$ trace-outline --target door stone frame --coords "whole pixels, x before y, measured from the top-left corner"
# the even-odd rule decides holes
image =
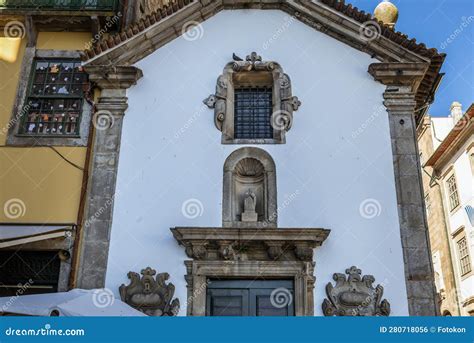
[[[295,261],[207,261],[187,260],[185,262],[187,273],[185,277],[187,284],[187,316],[206,316],[207,285],[210,278],[259,279],[290,280],[294,281],[294,310],[295,316],[314,316],[314,297],[313,293],[315,281],[314,272],[315,262]]]
[[[330,234],[330,230],[318,228],[245,228],[235,227],[231,228],[189,227],[177,227],[170,230],[179,244],[184,246],[187,256],[193,259],[185,261],[187,272],[185,279],[187,283],[187,316],[206,316],[206,308],[207,284],[209,278],[236,279],[270,279],[277,280],[290,279],[294,281],[294,304],[295,316],[314,316],[314,298],[313,293],[315,281],[314,270],[314,249],[322,244]]]

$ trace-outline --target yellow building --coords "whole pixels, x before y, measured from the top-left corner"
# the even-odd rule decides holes
[[[18,284],[25,284],[25,275],[36,275],[31,279],[27,277],[28,293],[65,290],[74,285],[75,239],[80,230],[81,212],[87,181],[87,159],[91,118],[94,104],[87,77],[81,65],[80,52],[90,47],[100,39],[121,29],[157,2],[105,0],[94,1],[76,0],[67,3],[47,0],[36,1],[36,7],[32,7],[31,1],[15,0],[0,0],[0,206],[0,223],[2,230],[0,237],[0,263],[3,268],[0,277],[0,296],[18,292]],[[7,272],[13,269],[19,271],[14,275]]]

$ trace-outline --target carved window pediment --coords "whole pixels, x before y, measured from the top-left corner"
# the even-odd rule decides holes
[[[204,103],[210,108],[214,109],[214,119],[215,125],[222,133],[222,144],[285,144],[285,133],[291,128],[293,119],[293,112],[297,110],[301,104],[297,97],[292,95],[291,82],[289,77],[277,62],[271,61],[264,61],[257,53],[253,52],[243,60],[234,54],[234,61],[227,64],[222,74],[217,78],[216,92],[205,99]],[[239,134],[238,130],[248,130],[243,135]],[[268,102],[270,92],[271,103]],[[239,121],[243,122],[239,127]]]

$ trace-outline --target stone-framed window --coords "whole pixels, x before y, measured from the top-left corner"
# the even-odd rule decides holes
[[[276,170],[275,164],[272,158],[265,150],[253,147],[245,147],[237,150],[230,154],[224,163],[223,188],[223,206],[222,215],[223,227],[277,227],[277,203]]]
[[[466,151],[468,155],[470,163],[471,169],[471,171],[474,178],[474,141],[467,149]]]
[[[459,207],[460,203],[459,196],[457,187],[456,178],[455,174],[453,172],[446,180],[446,185],[447,193],[449,204],[449,208],[452,213],[454,211]]]
[[[277,62],[265,61],[253,51],[244,61],[234,54],[234,61],[227,64],[222,74],[217,78],[216,93],[203,100],[207,106],[214,109],[214,121],[216,126],[222,133],[222,144],[285,144],[285,133],[291,128],[293,119],[293,112],[297,110],[301,104],[297,97],[292,95],[291,82],[289,77]]]
[[[453,235],[453,238],[455,242],[457,256],[459,267],[460,276],[464,279],[468,277],[473,273],[469,248],[468,240],[465,232],[464,227],[460,227]]]
[[[24,56],[16,100],[9,125],[8,145],[29,146],[85,146],[88,138],[92,107],[87,99],[89,95],[89,85],[88,78],[81,65],[79,52],[75,51],[41,50],[34,50],[33,52]]]

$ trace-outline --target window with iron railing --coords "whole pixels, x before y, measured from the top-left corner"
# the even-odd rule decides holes
[[[39,59],[34,61],[32,73],[27,98],[25,102],[23,120],[18,134],[24,135],[45,136],[78,136],[80,127],[81,115],[85,96],[89,89],[89,84],[87,76],[82,67],[80,61],[76,60]]]
[[[454,174],[448,178],[446,183],[447,183],[448,196],[449,200],[450,211],[452,211],[458,207],[460,203],[459,198],[456,181],[455,175]]]

